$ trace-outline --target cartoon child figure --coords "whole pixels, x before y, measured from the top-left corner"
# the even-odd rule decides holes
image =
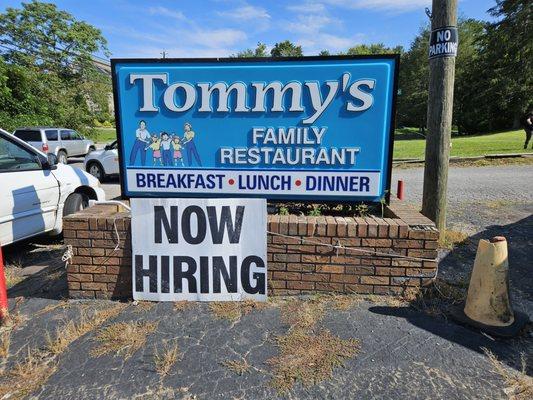
[[[197,163],[201,168],[202,165],[200,159],[200,157],[194,142],[195,134],[190,123],[184,123],[184,140],[183,145],[187,153],[188,165],[192,167],[192,157],[194,157]]]
[[[136,138],[131,151],[130,156],[130,165],[134,165],[137,157],[137,154],[140,153],[141,165],[145,166],[146,156],[146,145],[150,143],[150,134],[146,128],[146,123],[143,119],[139,123],[139,128],[135,131]]]
[[[172,149],[171,144],[172,146],[172,140],[167,132],[162,132],[160,141],[162,153],[163,165],[166,166],[172,166],[173,158]]]
[[[161,149],[161,141],[156,134],[153,134],[151,138],[152,141],[151,144],[146,147],[146,151],[148,148],[152,149],[153,157],[153,164],[154,166],[158,164],[159,162],[159,165],[163,165],[162,163],[161,152],[160,147]]]
[[[174,165],[177,166],[179,162],[180,166],[184,166],[181,149],[182,149],[181,140],[179,136],[175,135],[173,137],[172,146],[174,151],[173,152]]]

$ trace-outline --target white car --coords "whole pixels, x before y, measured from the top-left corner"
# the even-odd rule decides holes
[[[107,176],[119,174],[118,152],[117,147],[117,141],[107,144],[103,150],[96,150],[86,155],[84,162],[84,167],[86,171],[98,179],[102,182],[106,179]]]
[[[0,245],[5,245],[44,233],[58,236],[62,231],[62,217],[87,207],[90,199],[101,201],[105,200],[105,194],[97,179],[88,174],[80,169],[57,163],[57,157],[53,154],[46,155],[14,136],[0,129]]]
[[[29,127],[19,128],[14,131],[13,135],[46,154],[52,153],[56,155],[60,163],[67,164],[67,157],[75,157],[84,156],[92,151],[96,149],[95,145],[93,141],[84,137],[74,130],[70,129],[51,127],[41,127]]]

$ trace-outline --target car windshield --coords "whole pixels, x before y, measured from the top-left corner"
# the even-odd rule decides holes
[[[38,156],[34,153],[1,135],[0,136],[0,172],[28,170],[40,169],[41,166],[38,160]]]

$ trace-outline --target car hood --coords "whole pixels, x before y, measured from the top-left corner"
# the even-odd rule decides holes
[[[84,186],[99,187],[100,185],[99,181],[93,176],[78,168],[63,164],[59,163],[56,169],[51,171],[59,182],[63,185],[76,187],[80,186]]]

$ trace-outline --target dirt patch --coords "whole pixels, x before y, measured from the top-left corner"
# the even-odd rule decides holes
[[[342,339],[333,335],[328,331],[316,327],[323,317],[328,305],[337,300],[331,296],[319,296],[306,300],[288,301],[281,306],[282,321],[289,325],[288,334],[277,336],[275,340],[276,345],[279,349],[279,355],[266,361],[273,369],[273,377],[270,384],[281,394],[288,392],[297,381],[306,386],[316,384],[331,377],[334,368],[344,365],[345,360],[356,355],[360,348],[359,340],[354,338]],[[345,301],[338,303],[345,307]]]
[[[262,302],[255,302],[251,300],[247,300],[240,302],[215,302],[209,303],[209,307],[211,311],[217,318],[222,319],[226,319],[230,321],[234,322],[238,320],[243,316],[252,312],[252,311],[264,309],[264,308],[268,307],[268,303]]]
[[[446,249],[452,250],[458,246],[467,243],[469,239],[469,235],[463,232],[459,231],[450,230],[446,230],[439,238],[439,247]]]
[[[49,335],[47,346],[43,349],[34,349],[28,348],[28,353],[24,361],[17,363],[15,367],[11,371],[3,372],[0,376],[2,382],[0,385],[0,398],[21,399],[26,397],[44,384],[57,368],[58,356],[74,341],[103,324],[107,320],[116,316],[123,310],[124,306],[121,304],[102,310],[98,310],[91,314],[83,314],[78,324],[70,321],[63,327],[58,329],[56,337],[53,340]]]
[[[145,345],[147,336],[156,330],[158,323],[154,322],[135,322],[121,322],[112,324],[99,330],[95,338],[99,343],[91,352],[91,356],[96,357],[111,353],[118,355],[122,355],[126,359],[132,356],[138,350]]]
[[[345,360],[356,355],[360,347],[359,340],[352,338],[345,340],[339,338],[324,330],[314,334],[300,329],[291,330],[287,335],[280,336],[276,339],[276,343],[280,350],[280,355],[271,359],[267,362],[274,367],[274,374],[271,384],[281,393],[288,392],[298,380],[307,386],[315,384],[331,377],[334,368],[343,365]]]
[[[181,312],[189,308],[193,305],[193,303],[188,301],[182,300],[184,301],[180,301],[174,302],[174,310],[180,312]]]

